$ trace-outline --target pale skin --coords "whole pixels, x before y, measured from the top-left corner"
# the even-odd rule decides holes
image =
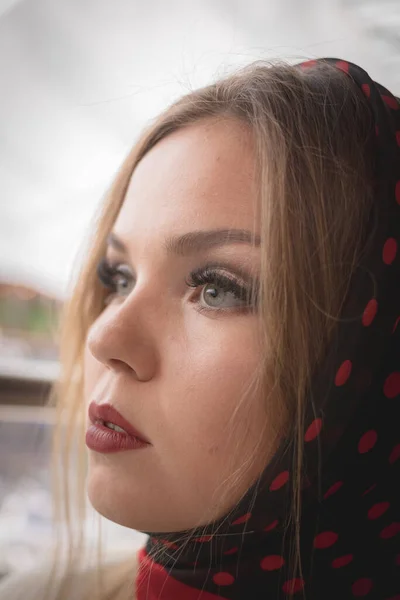
[[[184,282],[191,271],[210,261],[224,263],[223,274],[236,276],[242,282],[238,268],[248,273],[248,281],[258,275],[261,251],[244,242],[205,248],[186,256],[168,255],[163,248],[165,238],[193,231],[238,228],[254,232],[254,223],[258,223],[255,164],[251,133],[244,124],[232,119],[201,120],[164,138],[143,158],[134,172],[123,205],[111,231],[126,245],[125,255],[109,246],[106,255],[111,261],[123,264],[134,277],[133,283],[108,304],[89,330],[85,349],[84,390],[85,402],[110,403],[151,441],[145,449],[106,454],[89,450],[88,495],[95,509],[110,520],[141,531],[181,531],[223,516],[255,480],[266,464],[265,452],[259,452],[238,489],[218,505],[221,495],[217,488],[251,453],[257,440],[265,434],[265,399],[255,397],[238,412],[239,434],[232,439],[227,435],[228,422],[256,368],[260,352],[257,334],[258,314],[241,309],[245,303],[210,283],[192,289]],[[210,288],[222,310],[215,311],[212,297],[204,291]],[[235,452],[239,439],[241,451]]]

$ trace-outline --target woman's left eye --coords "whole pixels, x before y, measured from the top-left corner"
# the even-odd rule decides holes
[[[238,310],[250,309],[257,304],[257,291],[250,286],[242,283],[234,276],[222,273],[219,266],[204,266],[191,272],[185,282],[191,288],[202,288],[195,301],[199,304],[198,309],[199,311]],[[134,278],[128,267],[122,264],[111,264],[104,257],[97,266],[97,275],[102,284],[110,290],[103,303],[109,304],[113,297],[129,293],[129,285],[134,283]]]
[[[189,287],[195,288],[202,286],[200,297],[205,306],[200,305],[199,310],[208,310],[213,311],[234,309],[238,310],[249,309],[255,306],[257,302],[257,295],[251,286],[241,283],[235,276],[222,273],[219,267],[211,266],[205,266],[191,272],[186,282]]]

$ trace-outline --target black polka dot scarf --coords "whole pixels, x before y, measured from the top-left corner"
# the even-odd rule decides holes
[[[292,552],[294,532],[287,519],[291,485],[291,457],[286,444],[282,447],[230,516],[198,530],[189,545],[182,545],[182,533],[168,534],[151,532],[145,548],[140,551],[139,560],[142,570],[137,579],[136,590],[138,600],[279,600],[291,597],[324,600],[344,600],[358,598],[370,600],[400,600],[400,248],[400,103],[395,96],[356,65],[339,59],[322,58],[348,74],[369,100],[374,117],[377,143],[376,204],[378,219],[374,221],[373,241],[354,273],[339,325],[322,367],[315,376],[311,385],[315,407],[308,414],[304,432],[305,462],[308,470],[302,486],[302,511],[300,525],[301,570],[293,568]],[[316,61],[299,63],[298,68],[310,68]],[[161,546],[165,550],[162,558],[157,558]]]

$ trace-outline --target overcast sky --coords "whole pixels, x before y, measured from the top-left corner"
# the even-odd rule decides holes
[[[294,61],[309,57],[333,56],[350,60],[363,66],[373,78],[400,94],[400,2],[341,0],[152,0],[0,0],[0,194],[0,279],[31,284],[62,297],[68,292],[68,281],[81,260],[85,237],[92,218],[120,163],[145,124],[170,102],[185,91],[207,83],[238,65],[266,57],[281,57]]]

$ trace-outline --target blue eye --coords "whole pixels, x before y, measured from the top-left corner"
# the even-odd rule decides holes
[[[197,288],[202,285],[201,297],[207,306],[199,309],[201,310],[220,310],[249,308],[256,304],[256,295],[250,285],[243,285],[235,276],[225,274],[221,272],[221,267],[213,266],[205,266],[197,269],[191,272],[186,282],[189,287]]]
[[[198,310],[200,311],[242,310],[254,308],[258,301],[258,288],[249,284],[244,284],[232,274],[229,275],[221,272],[222,267],[217,265],[206,265],[191,272],[185,282],[189,288],[201,288],[200,295],[194,300],[198,305]],[[111,291],[105,296],[104,304],[108,304],[115,296],[126,295],[134,280],[132,273],[125,264],[112,264],[104,257],[97,266],[97,275],[102,284]]]
[[[110,292],[105,299],[105,304],[109,303],[109,302],[114,295],[122,292],[126,293],[126,289],[129,287],[129,283],[132,282],[133,278],[132,274],[126,266],[122,264],[110,264],[106,258],[102,258],[97,267],[97,275],[104,287],[108,288]]]

